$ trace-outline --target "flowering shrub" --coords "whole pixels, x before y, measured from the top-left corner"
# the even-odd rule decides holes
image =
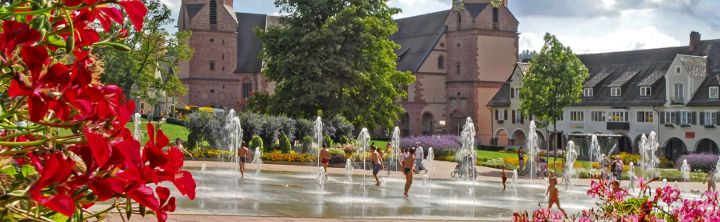
[[[404,148],[409,147],[414,147],[416,142],[420,142],[422,147],[424,148],[426,152],[429,147],[432,147],[436,152],[440,150],[452,149],[456,149],[460,147],[460,143],[458,141],[461,139],[457,136],[453,135],[434,135],[432,136],[422,136],[404,137],[400,139],[400,147]]]
[[[692,171],[701,170],[707,172],[716,166],[718,159],[718,155],[703,153],[698,154],[691,154],[680,156],[676,161],[676,166],[678,167],[682,166],[683,159],[687,159],[687,161],[690,166]]]
[[[272,161],[276,161],[297,162],[309,162],[316,161],[317,157],[317,156],[306,154],[298,154],[293,152],[287,153],[283,153],[279,151],[274,151],[274,152],[262,154],[262,158],[263,160]]]
[[[639,162],[641,157],[640,156],[639,154],[634,154],[623,152],[618,153],[620,154],[614,155],[612,156],[620,159],[623,160],[624,165],[629,165],[630,162],[637,163]]]
[[[653,189],[647,185],[657,180],[657,178],[647,182],[642,178],[638,178],[637,183],[641,192],[636,196],[632,195],[612,182],[608,182],[603,180],[591,182],[591,188],[587,191],[588,195],[596,199],[596,207],[582,211],[575,215],[568,215],[545,208],[534,211],[531,218],[527,211],[514,213],[513,220],[518,221],[555,221],[568,219],[574,221],[710,221],[720,217],[720,211],[717,210],[720,205],[717,192],[706,192],[701,199],[694,200],[681,198],[680,191],[669,186],[660,187]]]
[[[208,148],[200,148],[202,149],[198,149],[189,151],[193,156],[193,157],[206,158],[219,158],[230,159],[235,156],[235,152],[233,152],[225,150],[214,149]]]
[[[170,197],[170,189],[159,184],[164,181],[172,183],[180,193],[194,200],[196,183],[189,171],[182,171],[183,155],[179,149],[173,148],[162,151],[170,142],[161,130],[156,131],[152,124],[147,125],[149,141],[142,147],[125,126],[135,108],[134,101],[126,101],[124,93],[118,86],[98,83],[103,66],[90,51],[93,47],[112,47],[126,50],[130,48],[113,41],[126,37],[127,30],[122,29],[107,39],[99,39],[99,31],[109,32],[113,22],[122,25],[125,11],[136,30],[141,31],[147,10],[142,1],[94,0],[35,1],[18,0],[3,2],[0,38],[0,56],[2,63],[0,82],[0,153],[4,160],[12,159],[12,166],[2,166],[3,197],[0,206],[3,221],[71,221],[101,220],[101,215],[113,209],[125,210],[128,218],[134,212],[145,214],[148,209],[155,213],[158,221],[166,221],[167,213],[175,210],[175,197]],[[86,210],[97,202],[115,199],[109,208],[93,213]],[[70,135],[58,135],[62,128]]]

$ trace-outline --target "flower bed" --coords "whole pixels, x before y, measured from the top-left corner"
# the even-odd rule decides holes
[[[427,149],[431,147],[433,148],[435,152],[443,150],[452,149],[456,149],[461,146],[459,142],[460,137],[452,135],[435,135],[431,136],[421,136],[405,137],[400,139],[400,147],[403,148],[415,147],[416,142],[420,142],[421,145],[425,150],[427,153]]]
[[[692,171],[699,170],[706,172],[710,170],[715,167],[718,161],[718,155],[702,153],[700,154],[691,154],[680,156],[676,161],[676,166],[678,167],[682,166],[683,159],[686,159],[691,168]]]

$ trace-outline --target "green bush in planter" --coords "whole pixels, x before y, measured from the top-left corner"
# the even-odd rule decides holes
[[[349,142],[349,138],[347,136],[343,135],[338,139],[337,143],[343,144],[347,144]]]
[[[253,135],[249,143],[249,147],[248,148],[253,150],[257,147],[259,147],[263,153],[264,151],[263,141],[262,138],[257,135]]]
[[[312,148],[313,138],[310,136],[308,135],[304,137],[302,143],[302,152],[304,153],[308,153]]]
[[[334,142],[329,135],[324,135],[323,138],[323,144],[327,146],[328,147],[332,147],[334,143]]]
[[[291,148],[291,144],[289,139],[286,135],[284,133],[280,139],[279,143],[279,147],[283,154],[284,153],[289,153]]]

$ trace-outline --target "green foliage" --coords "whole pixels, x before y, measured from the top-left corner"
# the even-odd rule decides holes
[[[215,119],[212,114],[205,112],[196,112],[188,115],[188,121],[186,121],[185,125],[190,133],[187,140],[187,145],[186,145],[189,149],[193,149],[206,142],[212,147],[219,148],[222,140],[222,139],[218,130],[221,128],[221,124],[216,117]]]
[[[396,71],[396,51],[400,46],[387,38],[398,30],[391,16],[398,13],[399,9],[388,7],[384,0],[338,0],[328,1],[276,0],[275,4],[281,8],[281,12],[289,15],[280,19],[280,25],[271,27],[266,30],[256,28],[256,32],[263,45],[261,57],[264,62],[264,73],[269,80],[278,84],[275,92],[268,101],[267,96],[261,94],[251,100],[255,111],[267,111],[272,114],[286,114],[292,117],[312,118],[318,115],[318,110],[323,110],[323,116],[341,116],[351,117],[350,122],[357,126],[372,128],[380,125],[390,129],[398,119],[398,114],[404,112],[403,107],[393,102],[399,97],[406,97],[407,93],[402,89],[414,81],[414,77],[408,72]],[[267,110],[261,106],[266,103]]]
[[[521,110],[526,116],[535,116],[538,121],[539,127],[543,128],[549,124],[554,125],[556,121],[562,117],[562,109],[567,106],[580,102],[580,97],[583,90],[582,85],[585,79],[588,78],[588,70],[583,64],[575,55],[570,48],[562,45],[554,36],[547,33],[544,38],[545,42],[540,53],[534,57],[530,64],[529,71],[523,76],[523,84],[520,90]]]
[[[337,142],[337,143],[342,144],[347,144],[349,142],[349,138],[347,136],[343,135],[342,135]]]
[[[124,39],[118,41],[123,44],[129,46],[130,52],[116,50],[111,47],[102,47],[93,49],[104,62],[104,70],[105,74],[101,76],[101,82],[118,85],[127,95],[131,95],[137,99],[153,104],[158,103],[164,97],[177,97],[185,94],[186,90],[174,73],[179,72],[178,60],[190,60],[194,52],[187,43],[192,33],[188,31],[172,33],[165,29],[174,23],[170,9],[158,0],[142,0],[149,11],[145,19],[145,25],[141,33],[127,27],[132,27],[130,20],[126,20],[123,26],[112,25],[111,32],[100,32],[101,39],[110,38],[117,38],[106,33],[116,33],[114,31],[125,27],[129,35]]]
[[[313,141],[314,141],[312,137],[308,135],[304,137],[302,141],[302,152],[306,153],[310,151],[312,148]]]
[[[328,147],[332,147],[334,145],[334,141],[331,139],[329,135],[323,135],[323,145],[327,146]]]
[[[261,137],[256,135],[253,135],[249,143],[250,149],[254,149],[259,147],[263,153],[266,149],[265,148],[263,145],[263,141]]]
[[[291,144],[289,139],[286,134],[283,134],[281,138],[280,137],[279,147],[283,154],[284,153],[289,153],[291,149]]]

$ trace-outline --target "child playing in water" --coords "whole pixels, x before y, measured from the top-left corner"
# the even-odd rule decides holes
[[[375,146],[371,146],[371,160],[373,163],[373,176],[375,177],[376,181],[376,186],[380,186],[380,182],[377,175],[383,168],[382,162],[382,158],[378,150]]]
[[[327,169],[327,167],[331,158],[331,154],[327,148],[326,145],[323,145],[322,149],[320,154],[321,158],[322,165],[324,169],[326,179],[328,178]]]
[[[557,182],[557,178],[555,174],[552,172],[550,172],[549,182],[549,186],[546,192],[546,195],[549,194],[549,203],[548,208],[549,210],[552,206],[554,202],[555,203],[560,211],[562,211],[566,218],[567,216],[564,210],[560,207],[558,195],[558,190],[556,186]]]
[[[706,191],[715,191],[716,189],[715,185],[716,181],[715,174],[717,170],[718,169],[713,169],[709,172],[708,172],[707,176],[704,178],[703,183],[704,184],[707,179],[708,183],[708,190]]]
[[[245,142],[242,142],[242,146],[238,151],[238,156],[239,162],[238,160],[240,170],[241,172],[241,178],[244,178],[245,164],[249,158],[249,151],[247,147]]]
[[[415,171],[415,149],[409,149],[409,155],[404,159],[403,163],[404,173],[406,177],[405,191],[404,194],[407,197],[409,197],[408,194],[409,189],[412,183],[413,178],[413,174]]]
[[[501,173],[502,180],[503,190],[506,190],[506,185],[507,175],[505,170],[505,166],[502,166],[502,175]]]

